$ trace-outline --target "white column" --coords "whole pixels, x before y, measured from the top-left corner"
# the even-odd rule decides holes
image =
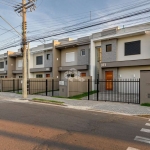
[[[92,90],[94,90],[95,82],[94,83],[95,79],[95,68],[96,70],[95,61],[95,42],[94,44],[93,39],[91,39],[91,42],[90,47],[91,45],[90,50],[90,76],[92,76],[92,82],[93,80],[92,85]]]

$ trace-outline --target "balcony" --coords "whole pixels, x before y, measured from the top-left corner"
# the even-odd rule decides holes
[[[57,69],[61,72],[62,71],[67,71],[73,68],[77,70],[88,70],[89,69],[88,65],[78,65],[76,66],[62,66],[58,68],[60,69]]]
[[[30,73],[44,72],[52,72],[52,67],[47,67],[45,68],[32,68],[30,69]]]
[[[12,73],[15,74],[22,74],[23,73],[22,70],[13,70]]]

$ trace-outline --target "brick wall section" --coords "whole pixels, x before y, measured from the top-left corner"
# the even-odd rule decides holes
[[[77,59],[78,63],[77,61],[78,65],[89,65],[90,61],[89,63],[90,58],[89,60],[90,54],[89,45],[85,45],[83,46],[79,46],[78,48],[77,57],[78,61]],[[81,56],[81,50],[84,50],[85,48],[85,56]]]
[[[102,41],[102,45],[101,43],[102,47],[102,62],[109,62],[116,61],[117,57],[117,39],[113,39],[113,40]],[[112,44],[112,51],[110,52],[106,52],[106,45],[110,45],[108,44]]]

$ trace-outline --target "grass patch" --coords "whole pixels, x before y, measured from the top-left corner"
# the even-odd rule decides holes
[[[88,95],[88,92],[78,95],[70,97],[68,98],[71,99],[75,99],[80,100],[84,97],[87,97]],[[91,91],[90,93],[89,91],[89,95],[92,95],[98,92],[96,91]]]
[[[145,106],[150,107],[150,103],[145,103],[141,104],[141,106]]]
[[[32,101],[35,102],[47,103],[52,104],[59,105],[63,105],[65,103],[63,102],[51,100],[42,99],[34,98],[33,98]]]
[[[15,94],[22,94],[22,92],[18,92]]]

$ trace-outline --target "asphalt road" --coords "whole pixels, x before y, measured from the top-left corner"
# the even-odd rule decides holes
[[[150,138],[150,133],[143,132],[139,131],[143,128],[150,129],[150,127],[144,125],[150,121],[146,119],[135,117],[125,116],[119,115],[107,114],[96,112],[82,111],[54,106],[49,105],[25,103],[19,103],[0,101],[0,150],[127,150],[128,146],[142,150],[150,150],[150,143],[148,144],[134,140],[136,136],[142,136],[140,137]]]

